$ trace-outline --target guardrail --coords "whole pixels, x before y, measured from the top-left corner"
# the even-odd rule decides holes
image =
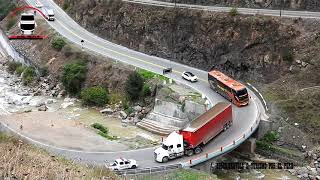
[[[134,175],[143,174],[150,174],[162,172],[169,171],[177,169],[182,168],[182,165],[180,164],[172,164],[174,165],[161,166],[146,168],[141,168],[125,170],[115,171],[116,174],[120,176]]]
[[[189,161],[181,163],[182,167],[190,167],[198,164],[203,162],[220,155],[224,153],[228,152],[236,148],[237,147],[249,137],[252,135],[252,134],[257,128],[259,124],[260,120],[261,114],[258,110],[258,113],[256,118],[254,124],[250,127],[242,134],[238,136],[238,138],[233,140],[233,141],[226,144],[218,149],[216,149],[213,151],[208,152],[203,155],[197,157],[192,159],[189,159]],[[256,103],[255,104],[256,108],[258,109],[258,107]]]

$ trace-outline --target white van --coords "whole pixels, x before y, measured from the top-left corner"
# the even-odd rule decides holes
[[[21,14],[21,16],[19,24],[20,29],[22,34],[27,35],[32,35],[34,33],[36,26],[37,26],[35,21],[35,17],[33,13],[25,13]]]
[[[48,21],[54,21],[55,19],[54,14],[54,10],[49,8],[50,7],[43,7],[43,9],[42,10],[47,17],[48,19]]]

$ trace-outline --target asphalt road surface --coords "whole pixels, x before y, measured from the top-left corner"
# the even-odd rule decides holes
[[[210,89],[207,80],[207,72],[181,64],[164,59],[144,54],[110,42],[99,37],[89,32],[80,26],[71,18],[57,5],[51,0],[38,0],[44,5],[54,9],[56,21],[47,23],[59,33],[70,41],[82,47],[81,41],[84,41],[83,46],[86,51],[91,51],[113,59],[118,61],[161,74],[163,69],[172,66],[173,72],[165,76],[173,79],[174,81],[181,82],[195,89],[206,96],[213,105],[218,102],[226,100]],[[205,146],[204,152],[196,156],[179,158],[165,164],[183,163],[187,164],[189,160],[197,157],[201,157],[198,161],[193,161],[193,165],[207,160],[203,158],[208,153],[215,151],[217,152],[209,154],[209,158],[218,156],[234,148],[247,139],[251,132],[255,130],[260,120],[260,113],[264,113],[263,107],[260,101],[252,91],[248,91],[251,97],[249,106],[239,108],[233,105],[233,112],[234,122],[232,127],[218,136]],[[154,162],[153,152],[154,148],[117,152],[87,152],[63,149],[46,145],[39,142],[33,142],[47,148],[50,151],[77,160],[87,163],[95,163],[102,164],[105,160],[112,161],[116,158],[120,157],[131,158],[135,159],[139,163],[140,167],[148,167],[165,165]],[[196,83],[191,83],[181,79],[181,73],[184,71],[191,71],[201,79]],[[221,151],[221,147],[231,143],[240,138],[234,146],[229,146],[229,148],[225,148]],[[25,0],[30,5],[35,5],[35,0]]]

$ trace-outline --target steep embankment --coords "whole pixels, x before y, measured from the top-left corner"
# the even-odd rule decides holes
[[[245,0],[247,1],[241,0],[176,0],[177,3],[194,4],[204,5],[217,6],[229,6],[236,7],[257,8],[262,8],[279,9],[302,10],[319,11],[320,9],[320,4],[318,0]],[[158,1],[170,2],[174,2],[174,0],[160,0]]]
[[[320,91],[317,87],[306,90],[302,93],[301,89],[320,85],[319,75],[320,77],[319,57],[318,53],[320,39],[317,34],[319,22],[315,20],[289,19],[281,19],[269,17],[251,16],[232,16],[225,14],[192,10],[186,10],[140,5],[109,0],[72,0],[68,1],[56,0],[80,24],[92,32],[109,40],[127,47],[153,55],[162,57],[202,69],[209,70],[213,65],[237,78],[253,82],[260,86],[272,107],[272,119],[279,123],[282,135],[281,144],[301,149],[302,145],[309,145],[308,141],[319,142],[320,138],[314,135],[320,133],[319,97]],[[274,130],[278,130],[276,125]]]
[[[288,56],[291,52],[294,39],[299,36],[299,32],[291,25],[286,25],[282,24],[276,19],[261,17],[245,16],[240,16],[232,17],[227,14],[205,13],[207,12],[184,10],[176,10],[169,8],[164,8],[124,3],[117,1],[92,1],[86,0],[82,1],[74,0],[67,3],[60,3],[69,9],[69,12],[78,22],[91,31],[114,42],[145,53],[170,59],[202,69],[209,70],[214,64],[233,73],[237,76],[247,77],[248,79],[271,80],[277,79],[286,67],[288,65],[283,60],[283,56]],[[259,78],[259,74],[270,75],[270,72],[279,72],[265,78]]]

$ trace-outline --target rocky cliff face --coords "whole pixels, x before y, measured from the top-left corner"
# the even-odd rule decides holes
[[[281,9],[279,8],[285,9],[304,10],[319,11],[320,9],[320,2],[317,0],[176,0],[176,4],[177,3],[194,4],[220,6],[230,6],[237,7],[258,8],[262,8]],[[161,1],[170,2],[174,2],[175,0],[158,0]]]
[[[220,14],[208,12],[171,9],[167,9],[150,6],[145,6],[118,1],[106,0],[70,0],[68,6],[70,15],[78,22],[91,31],[111,41],[145,53],[169,59],[205,70],[209,70],[214,66],[226,71],[237,78],[243,78],[269,81],[278,78],[281,74],[286,66],[283,56],[293,53],[291,45],[300,32],[291,25],[287,25],[281,24],[278,20],[267,17],[245,16],[240,16],[232,17],[227,14]],[[67,2],[60,1],[61,5]],[[270,76],[271,72],[276,72]],[[263,79],[261,75],[265,75]]]
[[[315,20],[290,19],[254,16],[231,16],[227,13],[223,14],[209,12],[138,5],[114,0],[55,0],[79,23],[90,31],[104,38],[116,43],[148,54],[162,57],[205,70],[209,70],[213,65],[238,79],[246,81],[253,80],[263,92],[271,110],[273,120],[284,119],[285,125],[286,130],[282,130],[284,137],[283,141],[290,147],[301,149],[301,144],[305,145],[304,139],[295,137],[297,130],[302,130],[306,137],[314,142],[320,142],[320,137],[316,136],[320,131],[319,112],[320,102],[315,100],[319,97],[320,91],[318,87],[320,74],[319,57],[320,37],[318,29],[320,22]],[[306,9],[317,1],[301,1],[297,0],[290,3]],[[246,2],[243,6],[252,1],[235,1],[231,0],[219,1],[211,0],[213,2],[238,5],[239,3]],[[260,0],[259,2],[268,4],[269,1]],[[308,7],[305,2],[311,3]],[[281,0],[276,0],[275,4]],[[319,7],[315,4],[314,8]],[[299,127],[294,126],[298,123]]]

